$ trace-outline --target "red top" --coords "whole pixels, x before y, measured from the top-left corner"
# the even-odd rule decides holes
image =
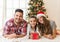
[[[7,21],[4,27],[4,30],[3,35],[6,34],[10,34],[14,33],[19,34],[23,34],[21,33],[26,34],[27,32],[27,22],[25,20],[21,22],[20,26],[19,27],[18,29],[17,26],[14,22],[14,19],[11,19]]]

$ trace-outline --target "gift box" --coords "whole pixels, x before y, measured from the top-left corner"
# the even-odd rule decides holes
[[[32,39],[39,39],[39,34],[37,33],[31,33],[32,35]]]

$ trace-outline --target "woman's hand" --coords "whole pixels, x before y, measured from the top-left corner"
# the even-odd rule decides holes
[[[50,39],[54,39],[54,37],[50,34],[46,35],[43,36]]]

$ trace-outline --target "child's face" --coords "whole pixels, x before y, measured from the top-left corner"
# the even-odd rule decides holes
[[[38,21],[41,23],[43,23],[43,17],[39,17]]]
[[[30,25],[33,27],[35,27],[37,23],[36,19],[34,18],[30,18]]]

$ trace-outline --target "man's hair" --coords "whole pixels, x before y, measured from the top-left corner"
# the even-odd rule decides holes
[[[17,9],[16,8],[15,13],[17,12],[21,12],[23,15],[23,10],[21,9]]]

